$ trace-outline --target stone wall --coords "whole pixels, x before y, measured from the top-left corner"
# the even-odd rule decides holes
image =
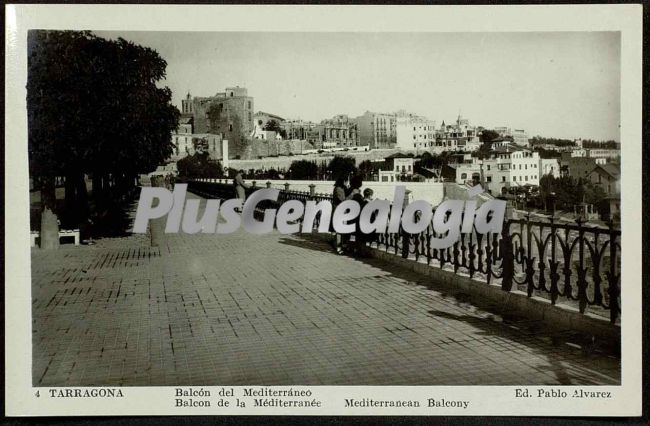
[[[257,187],[265,187],[267,182],[271,182],[271,187],[281,189],[285,189],[285,184],[289,183],[289,190],[305,192],[309,192],[311,183],[315,185],[315,193],[331,195],[334,187],[334,181],[316,181],[294,180],[274,180],[262,179],[255,182]],[[429,202],[433,206],[437,205],[444,199],[444,188],[443,183],[423,182],[401,182],[408,190],[412,191],[411,196],[411,201],[422,200]],[[364,182],[362,189],[371,188],[374,192],[374,199],[384,199],[392,201],[396,184],[388,182],[376,182]],[[232,179],[215,179],[216,182],[225,183],[231,183]],[[252,184],[253,179],[246,179],[245,183]]]
[[[269,140],[253,139],[251,142],[251,149],[249,157],[247,160],[261,160],[265,162],[268,160],[274,160],[274,157],[260,159],[259,157],[300,155],[307,150],[313,150],[314,146],[310,143],[306,141],[296,140]]]
[[[258,159],[257,156],[236,160],[231,160],[231,168],[250,170],[248,169],[268,169],[272,168],[277,169],[288,169],[294,160],[303,160],[314,161],[318,164],[324,161],[327,164],[334,157],[334,153],[325,153],[296,154],[289,156],[273,157],[269,157]],[[384,150],[356,151],[343,151],[336,154],[343,156],[350,156],[354,158],[357,166],[364,160],[381,160],[390,155],[397,153],[399,150],[389,149]],[[251,142],[255,145],[258,153],[261,151],[265,155],[266,145],[260,145],[265,143],[265,141]],[[303,141],[303,151],[308,144],[306,141]],[[251,149],[252,154],[255,149]]]

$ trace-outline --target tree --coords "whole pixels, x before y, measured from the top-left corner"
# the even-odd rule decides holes
[[[291,162],[290,168],[291,178],[294,179],[301,180],[316,179],[318,175],[318,168],[317,164],[313,161],[303,160],[296,160]]]
[[[487,158],[492,148],[492,141],[500,136],[498,132],[491,130],[485,129],[481,131],[480,138],[481,144],[475,155],[479,158]]]
[[[283,139],[286,139],[287,135],[286,130],[282,129],[280,125],[276,120],[272,119],[265,124],[263,130],[269,131],[273,131],[281,135]]]
[[[534,151],[538,152],[540,158],[545,159],[559,158],[561,157],[561,153],[557,151],[553,150],[549,150],[539,147],[534,147]]]
[[[339,156],[337,155],[330,161],[327,167],[327,170],[331,175],[334,181],[335,180],[340,177],[347,178],[356,173],[357,171],[354,158],[349,156]]]
[[[547,212],[549,210],[549,206],[553,206],[552,205],[554,194],[555,184],[555,180],[553,176],[549,174],[546,174],[541,177],[539,181],[540,195],[542,200],[544,204],[544,208]]]
[[[483,144],[487,143],[491,143],[491,141],[499,137],[500,135],[499,133],[493,130],[485,129],[481,132],[480,136],[480,140]]]
[[[586,139],[582,141],[582,147],[585,148],[616,149],[620,149],[620,144],[613,140],[603,141],[595,141],[590,139]]]
[[[427,152],[424,152],[421,156],[420,161],[419,163],[420,167],[427,168],[433,168],[434,166],[434,157],[431,153]]]
[[[266,172],[266,178],[269,179],[276,180],[280,178],[279,173],[276,169],[272,168]]]
[[[573,141],[568,139],[548,138],[539,136],[535,136],[530,139],[530,146],[540,145],[544,145],[548,144],[553,145],[560,147],[567,147],[576,146],[576,143]]]
[[[364,181],[365,180],[371,180],[374,172],[375,168],[372,161],[368,160],[365,160],[360,163],[358,167],[359,171],[363,176]]]
[[[137,174],[151,172],[172,154],[171,132],[178,125],[179,111],[171,103],[171,92],[167,87],[157,88],[157,82],[165,77],[166,63],[154,50],[134,44],[123,39],[107,40],[96,36],[89,32],[32,30],[28,35],[28,75],[27,84],[28,146],[30,173],[41,185],[42,213],[55,212],[54,178],[64,175],[66,183],[66,211],[78,213],[71,220],[78,224],[89,214],[84,174],[92,175],[94,199],[98,201],[105,196],[119,196],[133,188]],[[51,227],[41,235],[41,246],[56,246],[50,240],[55,234]]]
[[[223,169],[220,162],[210,159],[208,152],[197,152],[193,155],[184,157],[177,162],[178,171],[180,176],[191,178],[215,178],[223,176]]]

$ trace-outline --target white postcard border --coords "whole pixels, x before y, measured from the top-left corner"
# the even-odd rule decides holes
[[[175,415],[229,414],[270,414],[475,415],[627,416],[641,414],[641,263],[641,177],[642,5],[468,6],[177,6],[125,5],[6,5],[5,180],[5,268],[5,336],[6,360],[5,407],[7,415],[115,415],[136,414]],[[51,388],[32,388],[31,373],[31,301],[26,99],[26,38],[28,29],[68,29],[170,31],[415,32],[621,31],[621,117],[622,166],[622,288],[622,386],[545,386],[571,392],[578,388],[612,392],[613,398],[606,400],[546,399],[514,399],[515,388],[541,388],[535,386],[306,386],[322,403],[321,408],[208,408],[174,408],[174,387],[123,387],[124,398],[55,398],[47,396]],[[428,398],[472,401],[467,409],[434,409],[345,408],[344,398],[388,398],[424,400]],[[225,386],[240,395],[244,387]],[[216,395],[221,387],[203,387]]]

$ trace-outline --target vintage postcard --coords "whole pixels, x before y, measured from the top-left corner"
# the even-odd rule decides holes
[[[642,7],[638,5],[489,6],[244,6],[8,5],[6,11],[6,384],[6,414],[13,416],[106,415],[423,415],[637,416],[641,414],[641,81]]]

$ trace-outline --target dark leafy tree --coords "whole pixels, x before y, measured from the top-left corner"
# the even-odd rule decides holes
[[[191,178],[217,178],[223,176],[223,169],[220,162],[210,159],[210,158],[207,152],[197,152],[193,155],[184,157],[177,162],[178,171],[180,176]]]
[[[354,158],[349,156],[340,156],[336,155],[329,163],[327,169],[331,176],[334,181],[339,177],[349,177],[357,172]]]
[[[556,158],[560,158],[562,153],[554,150],[549,150],[539,147],[534,147],[534,151],[538,151],[540,158],[547,159]]]
[[[375,167],[372,161],[368,160],[364,160],[358,165],[359,172],[363,177],[363,179],[367,181],[372,179],[372,177],[375,171]]]
[[[280,174],[279,171],[273,168],[272,168],[268,170],[267,169],[265,178],[276,180],[280,178]]]
[[[281,135],[283,139],[286,139],[287,135],[286,131],[284,130],[276,120],[272,119],[265,124],[265,125],[263,129],[267,131],[273,131]]]
[[[54,181],[55,176],[66,176],[66,210],[77,212],[74,222],[82,222],[89,212],[84,174],[92,175],[93,197],[97,201],[104,197],[119,197],[132,188],[137,175],[155,170],[172,153],[171,132],[178,124],[179,112],[171,103],[171,90],[157,87],[157,83],[165,77],[166,62],[152,49],[136,45],[123,39],[107,40],[96,36],[89,32],[33,30],[28,34],[28,79],[27,83],[28,143],[30,173],[40,185],[43,212],[55,212]],[[57,245],[48,240],[55,236],[51,227],[41,236],[42,246]]]
[[[492,141],[500,136],[498,132],[487,129],[483,129],[479,137],[481,144],[479,148],[476,152],[475,155],[480,158],[487,158],[492,148]]]
[[[419,165],[424,168],[430,168],[434,167],[434,157],[431,153],[427,152],[425,152],[421,155]]]
[[[290,175],[292,179],[302,180],[315,179],[318,177],[318,168],[317,164],[313,161],[303,160],[296,160],[291,162],[290,169]]]
[[[620,149],[620,144],[614,140],[602,141],[596,141],[588,139],[582,141],[583,148],[610,149]]]
[[[555,179],[551,174],[545,174],[540,178],[539,182],[540,196],[542,201],[544,205],[544,209],[548,211],[553,204],[555,196],[555,186],[556,188]]]
[[[540,145],[546,145],[544,144],[554,145],[560,147],[567,147],[576,146],[576,144],[573,140],[565,139],[553,138],[549,138],[538,136],[534,136],[530,141],[531,146]]]
[[[488,143],[497,138],[501,135],[500,134],[493,130],[486,129],[482,130],[480,135],[479,137],[481,142],[485,144],[486,143]]]

